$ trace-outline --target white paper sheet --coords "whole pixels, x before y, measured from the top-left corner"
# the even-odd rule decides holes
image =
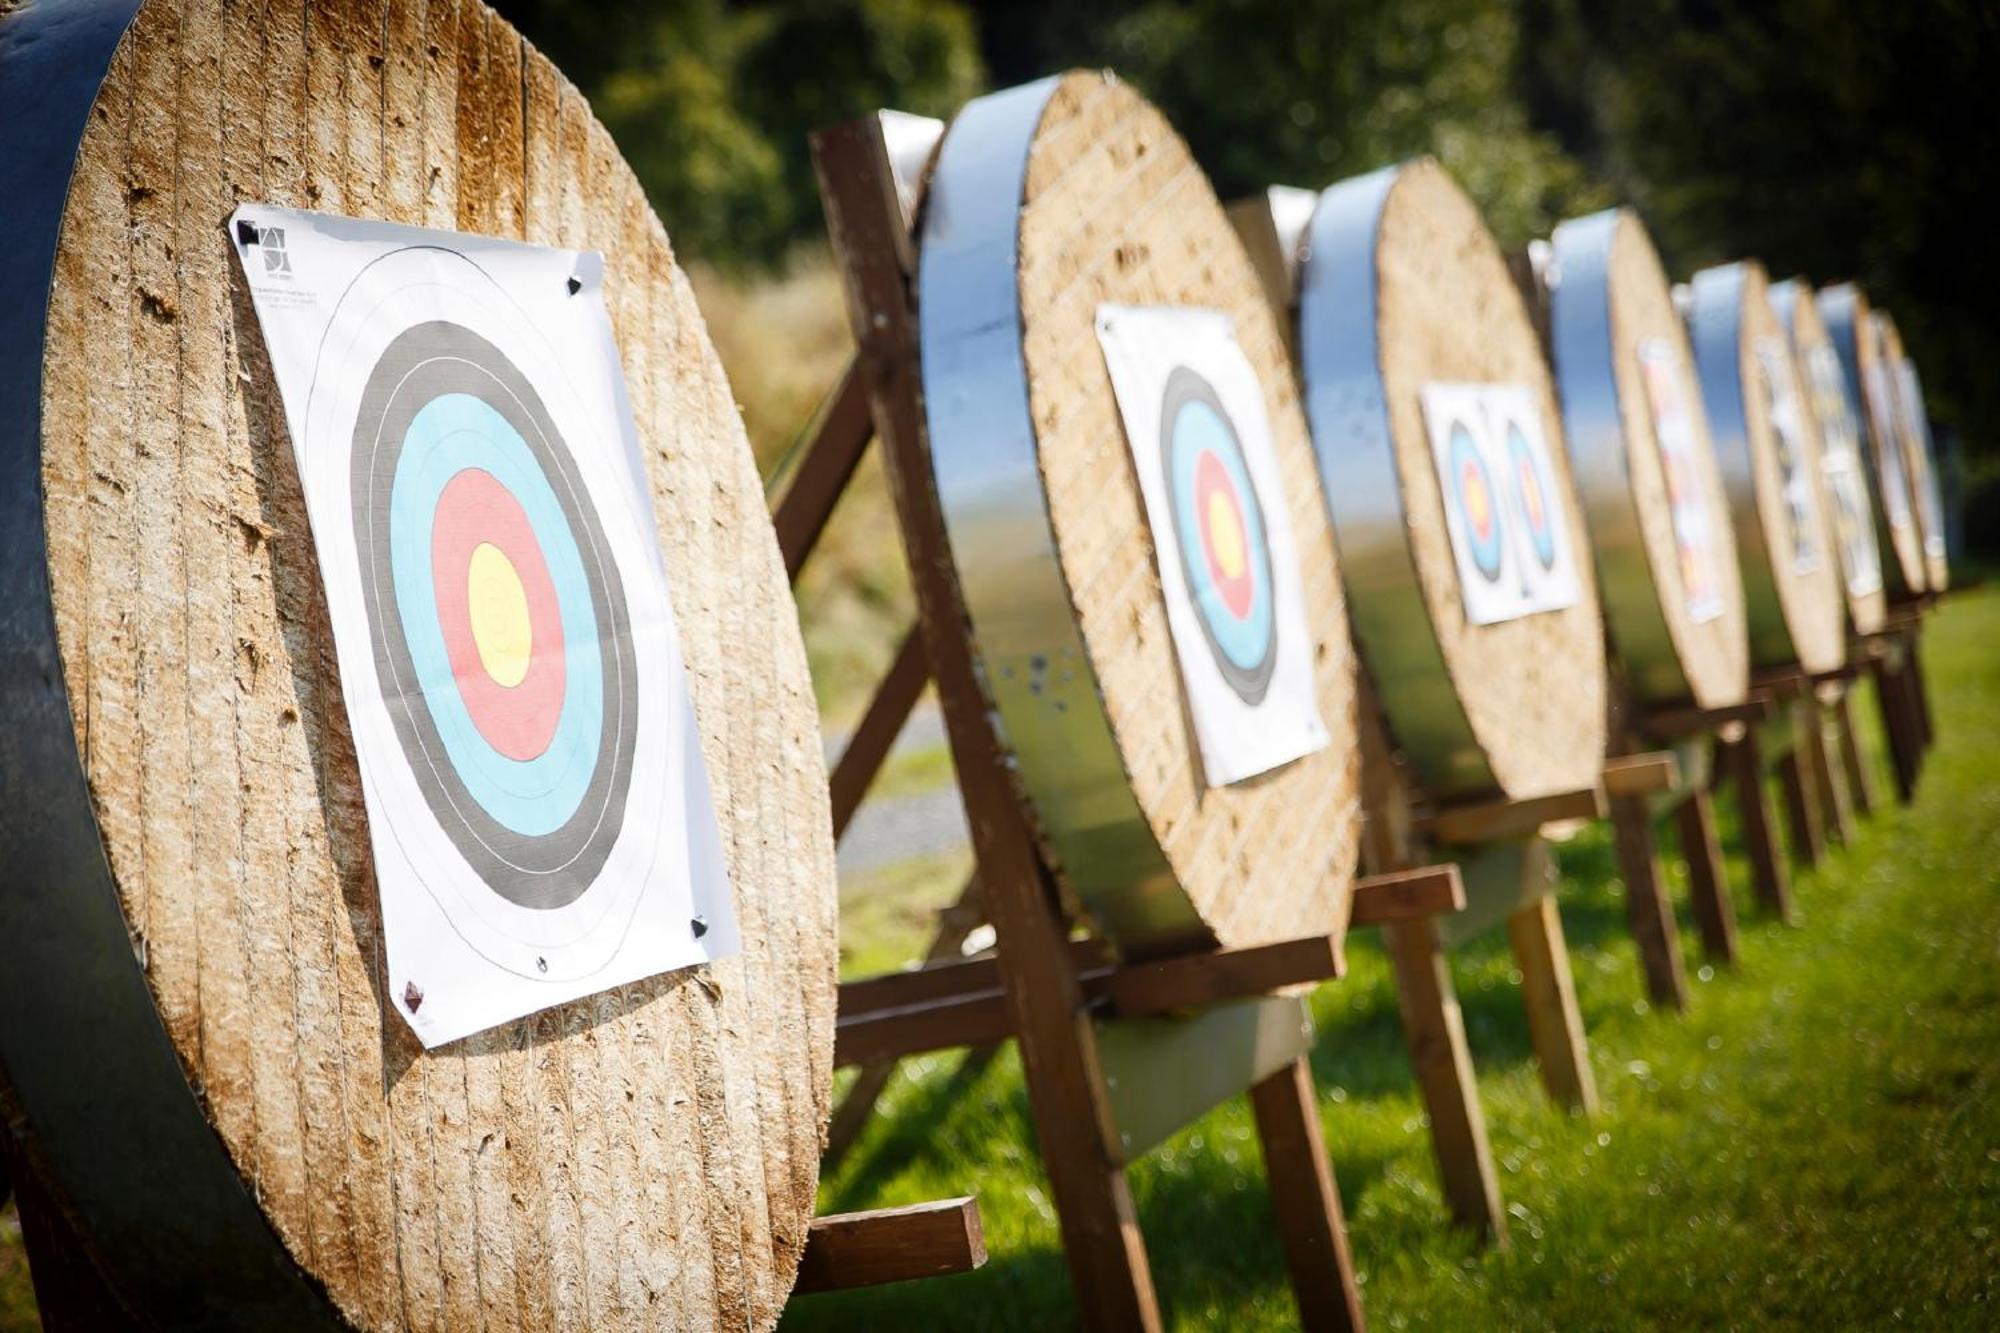
[[[1674,345],[1663,338],[1641,342],[1637,352],[1659,449],[1676,542],[1681,590],[1687,615],[1696,624],[1713,620],[1723,613],[1724,564],[1718,547],[1723,516],[1716,513],[1701,479],[1699,445],[1688,400],[1692,388]]]
[[[1806,356],[1806,370],[1822,434],[1821,467],[1827,490],[1831,522],[1849,595],[1857,598],[1869,596],[1882,587],[1880,557],[1870,514],[1867,485],[1859,447],[1858,424],[1848,403],[1837,353],[1830,343],[1820,342]]]
[[[1548,443],[1535,396],[1529,387],[1515,384],[1435,383],[1422,386],[1420,397],[1468,623],[1485,626],[1573,605],[1581,594],[1573,547],[1552,468]]]
[[[1927,484],[1919,488],[1917,503],[1922,506],[1924,521],[1924,547],[1928,556],[1941,559],[1945,553],[1944,520],[1941,495],[1935,474],[1935,452],[1923,393],[1912,359],[1904,356],[1897,365],[1897,397],[1909,441],[1921,458],[1929,463],[1931,471]]]
[[[1206,781],[1227,786],[1326,747],[1331,740],[1317,711],[1313,666],[1296,553],[1260,385],[1225,313],[1201,309],[1104,305],[1096,313],[1097,334],[1109,369],[1145,505],[1172,637]]]
[[[718,830],[686,682],[642,456],[603,299],[601,256],[248,204],[228,224],[262,329],[238,332],[267,349],[285,410],[323,581],[368,816],[389,974],[389,1000],[428,1048],[623,983],[734,953],[740,947]]]
[[[1806,576],[1820,567],[1821,536],[1806,453],[1804,406],[1798,388],[1788,341],[1778,335],[1756,338],[1752,349],[1759,369],[1759,380],[1771,425],[1785,512],[1785,549],[1773,555],[1788,562],[1793,575]]]
[[[1868,407],[1871,417],[1884,514],[1891,528],[1899,531],[1908,528],[1913,520],[1907,466],[1899,443],[1896,395],[1892,374],[1884,358],[1878,356],[1870,365],[1866,374]]]

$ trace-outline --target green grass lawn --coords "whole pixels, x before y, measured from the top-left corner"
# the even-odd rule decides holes
[[[1384,958],[1368,937],[1352,942],[1349,975],[1315,994],[1321,1107],[1373,1324],[1390,1328],[1800,1327],[2000,1327],[2000,869],[2000,595],[1984,590],[1954,597],[1926,634],[1926,659],[1941,736],[1913,808],[1884,807],[1817,873],[1796,875],[1800,928],[1787,930],[1755,915],[1741,859],[1731,856],[1742,927],[1740,966],[1721,975],[1702,965],[1683,913],[1694,999],[1684,1018],[1648,1010],[1605,840],[1589,834],[1564,849],[1563,911],[1605,1109],[1590,1123],[1553,1112],[1539,1091],[1505,941],[1488,938],[1460,951],[1455,969],[1514,1235],[1510,1250],[1485,1252],[1448,1229]],[[1034,1150],[1018,1063],[1011,1052],[967,1078],[952,1053],[911,1061],[847,1163],[822,1185],[823,1210],[851,1210],[970,1192],[980,1197],[992,1261],[978,1274],[795,1303],[785,1327],[1045,1328],[1074,1322],[1053,1212]],[[1286,1328],[1294,1321],[1247,1106],[1239,1100],[1212,1112],[1132,1170],[1133,1186],[1168,1321],[1181,1328]],[[1884,802],[1889,788],[1870,693],[1861,708]]]
[[[1563,907],[1605,1111],[1589,1124],[1555,1114],[1539,1092],[1505,945],[1488,939],[1462,950],[1456,972],[1514,1232],[1508,1252],[1484,1252],[1447,1228],[1385,962],[1369,937],[1352,941],[1349,976],[1315,994],[1321,1103],[1372,1321],[1385,1328],[1799,1327],[1996,1327],[2000,1287],[2000,871],[2000,595],[1984,591],[1955,597],[1926,636],[1927,663],[1942,734],[1914,808],[1881,810],[1820,874],[1799,875],[1800,930],[1758,920],[1743,893],[1742,963],[1735,974],[1714,975],[1689,951],[1694,1003],[1682,1019],[1647,1010],[1605,842],[1589,835],[1565,848]],[[846,1165],[823,1185],[823,1208],[838,1211],[977,1192],[993,1258],[978,1274],[795,1303],[786,1328],[1047,1328],[1074,1322],[1053,1212],[1031,1141],[1018,1063],[1010,1052],[967,1079],[951,1054],[911,1061]],[[1294,1321],[1247,1109],[1239,1100],[1204,1117],[1131,1173],[1163,1303],[1177,1328],[1286,1328]],[[849,963],[885,966],[925,937],[919,906],[956,887],[963,865],[924,863],[881,874],[881,903],[847,903]],[[33,1327],[32,1305],[10,1212],[0,1213],[0,1329]]]

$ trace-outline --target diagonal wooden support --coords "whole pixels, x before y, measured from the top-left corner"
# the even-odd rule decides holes
[[[1621,798],[1611,802],[1614,845],[1626,889],[1625,898],[1629,925],[1637,942],[1649,997],[1658,1005],[1681,1012],[1687,1005],[1687,987],[1679,943],[1678,928],[1663,883],[1648,809],[1641,798]]]
[[[788,577],[795,582],[828,523],[835,506],[851,480],[873,435],[867,391],[857,362],[851,362],[832,394],[818,429],[772,515]]]
[[[830,774],[829,787],[835,840],[844,833],[873,781],[880,771],[930,678],[921,637],[914,629],[905,636],[866,711]]]

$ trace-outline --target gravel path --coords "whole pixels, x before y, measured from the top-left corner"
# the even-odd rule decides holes
[[[969,836],[958,791],[948,782],[931,791],[912,793],[888,800],[867,800],[855,815],[838,847],[838,871],[843,877],[860,874],[915,857],[942,854],[967,844]],[[946,743],[942,718],[935,705],[927,701],[911,716],[894,748],[894,754],[931,749]],[[844,735],[824,738],[826,757],[830,765],[846,743]]]

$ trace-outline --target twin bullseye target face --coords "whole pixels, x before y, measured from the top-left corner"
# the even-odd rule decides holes
[[[601,256],[246,204],[230,222],[286,411],[338,659],[340,689],[364,798],[388,971],[387,997],[429,1047],[570,999],[733,952],[738,944],[722,849],[678,643],[643,456],[603,295]],[[257,263],[281,238],[285,263]]]
[[[1271,560],[1263,511],[1251,480],[1237,432],[1214,388],[1193,370],[1179,366],[1168,377],[1161,413],[1162,467],[1170,490],[1172,515],[1184,573],[1208,646],[1225,681],[1246,703],[1258,703],[1269,688],[1277,647]]]
[[[491,891],[524,908],[570,905],[591,885],[619,835],[632,771],[638,683],[624,592],[602,525],[569,451],[534,386],[491,342],[461,325],[432,320],[406,329],[385,347],[362,393],[351,455],[354,534],[379,674],[397,733],[432,818]]]
[[[1580,586],[1559,514],[1539,401],[1524,385],[1432,383],[1421,387],[1420,397],[1466,617],[1473,625],[1485,625],[1574,604]]]

